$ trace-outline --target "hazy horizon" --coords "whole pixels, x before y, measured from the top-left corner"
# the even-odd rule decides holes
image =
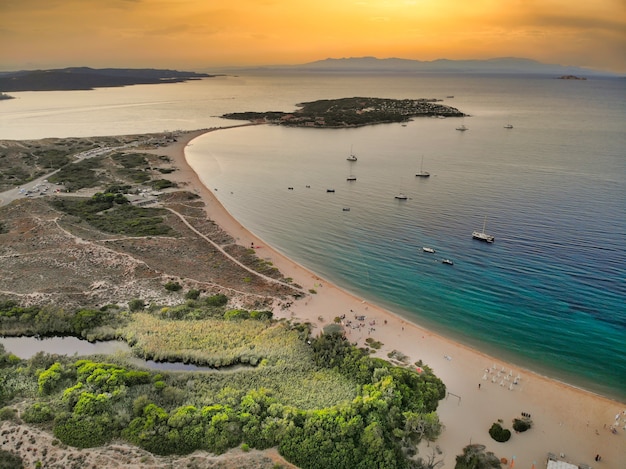
[[[167,68],[193,70],[302,64],[324,59],[368,56],[426,61],[439,60],[484,60],[502,57],[528,58],[542,63],[584,68],[621,74],[626,73],[626,5],[622,0],[599,0],[593,4],[579,0],[512,1],[507,3],[484,0],[468,3],[451,0],[320,0],[313,5],[301,0],[238,0],[205,2],[198,0],[114,0],[104,3],[93,0],[60,0],[52,2],[40,0],[6,0],[0,8],[0,32],[3,46],[0,50],[0,70],[50,69],[77,66],[127,68]]]

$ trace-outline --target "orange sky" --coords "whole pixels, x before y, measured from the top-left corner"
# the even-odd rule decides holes
[[[0,69],[9,70],[74,66],[113,67],[146,67],[203,70],[234,65],[298,64],[326,58],[373,56],[381,58],[394,57],[419,60],[450,59],[479,59],[499,57],[525,57],[548,63],[580,66],[626,74],[626,0],[226,0],[0,0]]]

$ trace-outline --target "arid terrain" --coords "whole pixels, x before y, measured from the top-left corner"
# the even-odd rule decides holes
[[[204,214],[203,201],[182,187],[175,187],[156,192],[149,185],[135,184],[119,175],[114,160],[101,155],[102,166],[97,169],[99,184],[70,193],[61,192],[20,198],[0,207],[0,218],[2,225],[0,252],[3,268],[0,272],[0,298],[14,299],[25,305],[53,304],[66,307],[98,307],[111,303],[123,305],[136,297],[150,303],[167,305],[184,301],[183,293],[193,288],[205,292],[226,294],[241,306],[256,308],[270,305],[279,297],[286,299],[296,290],[267,280],[264,276],[281,277],[276,269],[259,259],[253,250],[238,245]],[[57,210],[48,203],[55,197],[89,197],[115,183],[132,185],[128,192],[140,192],[133,200],[144,206],[165,208],[164,221],[173,230],[170,236],[127,236],[102,232],[82,220]],[[1,158],[12,167],[21,167],[36,143],[2,141],[0,147],[11,156]],[[158,170],[172,170],[169,160],[145,152],[143,146],[134,150],[149,157],[150,177],[162,177]],[[169,281],[178,281],[183,287],[179,293],[166,290],[163,285]],[[261,274],[254,275],[232,259]],[[114,142],[107,141],[110,146],[124,144],[125,140]],[[58,148],[59,140],[51,139],[50,144]],[[36,144],[40,149],[45,141]]]

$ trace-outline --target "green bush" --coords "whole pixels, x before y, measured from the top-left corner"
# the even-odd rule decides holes
[[[6,450],[0,449],[0,469],[21,469],[24,467],[22,459],[17,455]]]
[[[18,420],[17,414],[17,410],[15,408],[9,407],[4,407],[0,409],[0,421],[6,420],[9,421],[13,421]]]
[[[191,300],[196,300],[198,299],[200,295],[200,291],[196,289],[191,289],[186,293],[185,298]]]
[[[530,420],[526,419],[519,419],[515,418],[513,422],[513,429],[517,432],[524,432],[531,428],[532,427],[532,423]]]
[[[490,436],[497,442],[505,442],[509,440],[511,436],[510,430],[504,428],[497,422],[492,425],[489,431]]]
[[[179,291],[182,289],[182,285],[179,282],[169,281],[164,286],[167,291],[174,292]]]
[[[177,184],[169,180],[165,179],[157,179],[159,180],[154,180],[150,182],[151,187],[152,187],[156,190],[161,190],[172,187],[177,187]]]
[[[216,294],[218,295],[213,295],[208,297],[204,300],[207,305],[210,306],[223,306],[227,304],[228,302],[228,298],[226,295],[222,294]]]
[[[55,418],[55,414],[48,404],[44,402],[37,402],[32,405],[26,408],[22,415],[23,420],[28,423],[41,423],[51,421]]]
[[[145,305],[144,301],[140,299],[132,299],[134,300],[130,300],[128,306],[129,306],[129,310],[132,312],[140,311],[144,309]]]

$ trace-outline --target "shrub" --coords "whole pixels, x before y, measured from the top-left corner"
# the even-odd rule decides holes
[[[192,300],[196,300],[198,299],[200,295],[200,291],[196,289],[191,289],[186,293],[185,298],[188,299]]]
[[[165,289],[171,292],[181,291],[182,287],[179,282],[170,281],[165,284]]]
[[[510,430],[503,428],[500,423],[495,422],[492,426],[489,431],[490,436],[497,442],[505,442],[509,440],[511,436]]]
[[[134,312],[139,311],[144,309],[145,305],[144,301],[140,299],[134,299],[128,302],[130,303],[128,304],[130,311]]]
[[[55,415],[51,408],[47,404],[42,402],[40,403],[38,402],[27,408],[25,410],[22,415],[23,420],[28,423],[41,423],[53,420]]]
[[[526,419],[519,419],[515,418],[513,422],[513,429],[517,432],[524,432],[532,427],[532,423],[530,420]]]
[[[218,295],[213,295],[208,297],[205,299],[205,303],[209,306],[222,306],[226,305],[228,301],[228,297],[226,295],[222,294],[216,294]]]
[[[0,469],[21,469],[24,467],[22,459],[17,455],[6,450],[0,449]]]
[[[9,421],[13,421],[18,420],[17,415],[17,410],[11,407],[3,407],[0,411],[0,421],[6,420]]]

